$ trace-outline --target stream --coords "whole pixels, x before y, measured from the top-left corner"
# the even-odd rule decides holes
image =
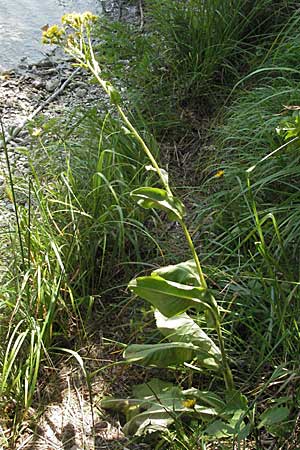
[[[99,14],[102,10],[101,5],[103,2],[99,0],[0,0],[0,72],[16,66],[21,62],[31,62],[41,60],[48,49],[41,44],[41,28],[47,24],[51,25],[59,22],[62,15],[67,12],[78,12],[89,11]]]

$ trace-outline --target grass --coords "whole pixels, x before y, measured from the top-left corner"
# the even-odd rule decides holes
[[[76,112],[64,134],[60,125],[59,136],[55,136],[55,122],[39,137],[30,152],[26,153],[30,168],[27,180],[16,180],[10,165],[11,183],[18,227],[13,221],[2,234],[2,244],[6,244],[15,251],[13,258],[6,254],[8,265],[2,280],[1,293],[1,340],[7,344],[1,347],[0,398],[3,415],[1,426],[7,445],[13,444],[34,398],[42,363],[48,360],[52,364],[49,354],[53,346],[70,345],[75,339],[74,333],[85,336],[87,322],[101,293],[109,287],[123,284],[133,267],[140,267],[141,253],[153,252],[154,241],[144,227],[141,221],[146,219],[129,200],[129,191],[140,184],[144,165],[143,159],[130,140],[120,129],[118,122],[107,114],[101,119],[95,110],[83,114]],[[25,198],[29,207],[22,206]]]
[[[220,106],[223,97],[229,93],[234,85],[249,68],[258,67],[264,60],[267,49],[273,46],[275,41],[279,39],[278,33],[290,18],[297,7],[296,3],[279,1],[275,3],[268,0],[257,0],[250,4],[244,0],[232,0],[229,6],[227,1],[215,0],[205,3],[199,0],[193,0],[188,3],[178,1],[175,6],[173,1],[167,0],[162,1],[150,0],[145,5],[145,29],[143,33],[132,25],[116,23],[100,27],[99,34],[102,43],[98,59],[112,69],[113,73],[118,75],[129,84],[134,101],[139,104],[143,112],[153,124],[153,131],[158,132],[167,127],[180,129],[184,132],[189,126],[189,115],[185,114],[187,110],[195,111],[199,116],[207,115]],[[183,130],[178,125],[184,121]],[[272,21],[269,17],[272,9]],[[114,45],[118,39],[118,48]]]
[[[296,122],[293,106],[299,104],[298,88],[299,82],[297,72],[289,70],[294,59],[298,48],[298,35],[295,31],[284,38],[266,63],[267,70],[259,73],[235,93],[235,100],[227,109],[223,124],[214,130],[216,153],[211,167],[206,172],[211,173],[213,167],[221,167],[225,174],[218,181],[218,187],[214,193],[212,187],[216,185],[216,179],[210,175],[202,187],[212,193],[206,206],[198,205],[197,227],[204,226],[208,238],[204,251],[224,301],[228,335],[227,342],[238,364],[235,376],[241,380],[242,388],[253,392],[253,386],[259,386],[261,378],[271,373],[274,367],[283,367],[296,377],[298,373],[299,333],[299,235],[299,158]],[[270,389],[268,401],[262,392],[253,401],[259,410],[267,410],[268,404],[280,402],[278,394]],[[290,437],[280,427],[276,430],[267,427],[267,431],[277,439],[278,448],[285,442],[292,445]],[[284,133],[278,134],[276,129],[285,128],[287,123],[294,128],[294,135],[289,138],[293,142],[289,144],[283,138]],[[292,393],[289,398],[293,407],[297,404],[297,386],[291,381]],[[264,448],[259,430],[257,430],[257,448]],[[294,431],[295,417],[290,409],[290,425]],[[289,45],[289,53],[285,62],[282,51]],[[284,62],[284,66],[273,65]],[[296,29],[298,18],[294,23]]]
[[[296,125],[294,107],[299,106],[299,15],[293,2],[263,0],[252,2],[233,0],[229,9],[227,1],[215,0],[205,4],[199,1],[181,2],[151,0],[145,3],[145,33],[141,34],[132,24],[105,24],[99,35],[104,39],[98,59],[108,65],[106,76],[112,72],[122,78],[126,72],[134,112],[133,121],[157,156],[159,152],[158,146],[138,112],[140,108],[146,116],[152,131],[163,139],[171,125],[194,135],[194,124],[178,125],[183,111],[195,111],[198,121],[218,108],[217,124],[210,131],[210,142],[216,152],[209,158],[201,158],[201,166],[192,168],[201,174],[201,184],[190,191],[196,210],[192,224],[197,245],[205,262],[209,287],[222,307],[223,332],[238,390],[248,396],[248,419],[252,426],[252,435],[241,444],[263,449],[265,436],[276,446],[289,445],[289,435],[296,441],[299,433],[296,418],[299,405],[298,371],[299,339],[299,141],[287,145],[282,131],[279,135],[275,129]],[[156,247],[165,246],[167,260],[183,252],[180,234],[166,243],[159,242],[160,234],[145,229],[150,217],[132,203],[129,194],[134,188],[153,184],[151,173],[145,178],[145,158],[131,134],[111,115],[100,115],[96,109],[78,112],[67,122],[53,121],[35,124],[43,129],[27,154],[30,168],[28,179],[18,180],[12,175],[8,193],[13,200],[17,214],[15,222],[1,233],[1,241],[14,251],[7,258],[0,291],[1,346],[0,355],[1,432],[4,446],[12,447],[35,397],[43,362],[53,359],[56,347],[76,348],[74,334],[86,336],[93,318],[109,317],[108,307],[124,309],[124,293],[106,301],[105,294],[125,285],[132,275],[155,264]],[[207,448],[216,440],[204,432],[206,426],[198,421],[187,424],[183,421],[165,434],[154,446],[178,449]],[[206,377],[186,378],[184,371],[174,376],[185,386],[186,382],[202,385]],[[137,321],[135,309],[132,320],[138,342],[142,342],[143,325]],[[231,448],[236,437],[217,441],[220,448]],[[280,415],[278,422],[265,421],[263,414]],[[146,332],[148,341],[152,342],[155,332],[148,326]],[[208,197],[200,204],[198,200],[198,189]],[[158,214],[153,221],[160,222]],[[116,51],[116,38],[120,45]]]

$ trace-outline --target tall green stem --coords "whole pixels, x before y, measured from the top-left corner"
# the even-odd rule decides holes
[[[226,389],[230,390],[234,389],[234,384],[232,374],[227,359],[225,348],[224,341],[220,324],[220,318],[218,306],[214,296],[210,293],[207,294],[210,296],[211,312],[215,328],[218,338],[222,361],[223,376],[224,378]],[[163,175],[160,168],[146,143],[128,118],[123,109],[118,102],[112,102],[114,103],[121,118],[128,129],[140,145],[155,169],[163,185],[169,196],[173,197],[173,194],[167,181]],[[103,89],[112,101],[111,91],[106,82],[100,77],[101,70],[94,54],[89,34],[88,33],[89,51],[89,58],[82,52],[79,60],[95,77]],[[207,289],[207,285],[198,256],[191,237],[183,218],[180,223],[197,268],[201,286]]]
[[[125,124],[129,130],[135,138],[140,144],[145,153],[149,159],[152,165],[155,169],[163,185],[170,196],[173,196],[172,192],[168,184],[162,174],[161,170],[158,165],[149,148],[141,136],[126,115],[121,106],[118,103],[116,106],[119,114]],[[101,71],[97,61],[96,61],[91,43],[90,44],[91,63],[88,59],[87,64],[89,69],[93,74],[106,93],[110,96],[110,94],[104,81],[100,76]]]
[[[223,375],[226,389],[230,390],[234,389],[234,385],[232,373],[230,368],[228,362],[225,349],[224,341],[220,324],[220,317],[217,303],[214,297],[211,293],[208,293],[212,307],[211,312],[213,316],[214,323],[215,329],[217,333],[219,345],[221,353],[222,362],[223,368]],[[184,233],[191,252],[196,265],[200,280],[201,286],[207,289],[207,285],[198,256],[191,237],[189,232],[183,219],[180,223]]]

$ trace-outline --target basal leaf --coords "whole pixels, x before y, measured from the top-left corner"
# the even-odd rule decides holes
[[[173,384],[169,382],[156,378],[152,378],[149,382],[137,385],[134,385],[132,389],[132,393],[134,398],[144,399],[153,397],[154,395],[158,396],[165,391],[171,389],[173,386]]]
[[[167,280],[157,275],[151,275],[153,276],[140,277],[133,280],[129,283],[129,289],[142,298],[148,301],[164,315],[168,317],[171,317],[184,312],[192,307],[198,311],[199,311],[211,308],[206,288],[191,286]]]
[[[123,430],[126,435],[142,435],[146,433],[151,433],[157,431],[164,431],[169,425],[173,423],[176,416],[176,411],[181,411],[185,409],[182,404],[181,393],[180,389],[177,387],[173,387],[159,396],[159,400],[155,398],[154,400],[146,410],[141,412],[131,419],[123,428]]]
[[[190,361],[197,357],[198,348],[192,344],[188,343],[182,343],[172,342],[170,343],[148,344],[132,344],[127,347],[123,354],[124,358],[129,362],[137,363],[145,366],[160,367],[166,368],[167,367],[176,366],[182,364],[186,361]]]
[[[127,423],[123,429],[125,434],[134,435],[132,434],[139,435],[156,431],[163,431],[179,417],[183,415],[200,417],[207,420],[216,415],[216,411],[214,409],[196,405],[192,408],[185,406],[186,402],[181,390],[177,387],[172,387],[155,398],[151,404],[150,407],[136,415]]]
[[[262,413],[260,417],[260,421],[257,428],[259,429],[263,427],[267,428],[273,425],[281,423],[285,421],[288,417],[290,413],[290,411],[288,407],[282,406],[274,406],[276,407],[269,408],[263,413]]]
[[[197,359],[201,366],[211,369],[217,369],[221,361],[221,354],[220,350],[205,332],[195,323],[193,319],[186,314],[182,314],[169,318],[166,317],[156,310],[155,315],[157,327],[165,337],[174,342],[184,342],[191,343],[199,348],[199,355]],[[200,352],[203,358],[202,360],[200,357]]]
[[[213,422],[206,428],[205,433],[218,439],[221,439],[227,437],[232,436],[235,432],[234,428],[230,427],[229,424],[228,424],[221,420],[217,420]]]
[[[247,398],[240,392],[236,390],[230,390],[225,393],[226,405],[226,406],[223,412],[227,415],[230,416],[230,415],[234,415],[238,412],[242,412],[241,413],[246,411],[248,407],[247,402]]]
[[[168,194],[164,189],[148,187],[143,187],[134,190],[131,195],[136,202],[142,207],[146,209],[155,208],[167,212],[171,220],[181,220],[185,214],[185,208],[182,202],[177,198]]]

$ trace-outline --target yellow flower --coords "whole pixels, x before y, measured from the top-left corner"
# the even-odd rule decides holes
[[[61,42],[63,37],[65,33],[65,31],[57,25],[53,25],[43,32],[42,36],[42,40],[43,44],[57,45]]]
[[[184,400],[182,403],[183,406],[187,408],[193,409],[196,403],[196,400],[194,399],[187,399],[188,400]]]
[[[76,13],[70,13],[62,16],[61,20],[63,25],[68,25],[73,28],[76,29],[80,28],[82,24],[82,17],[80,14]]]
[[[95,23],[97,21],[98,17],[90,12],[88,11],[82,14],[84,24],[85,23],[89,22],[91,23]]]
[[[224,174],[224,170],[220,169],[221,170],[218,170],[214,176],[216,178],[221,178]]]
[[[75,13],[71,13],[63,15],[61,20],[63,25],[67,25],[74,29],[80,29],[82,25],[84,26],[88,25],[97,21],[97,16],[88,11],[81,14]]]

